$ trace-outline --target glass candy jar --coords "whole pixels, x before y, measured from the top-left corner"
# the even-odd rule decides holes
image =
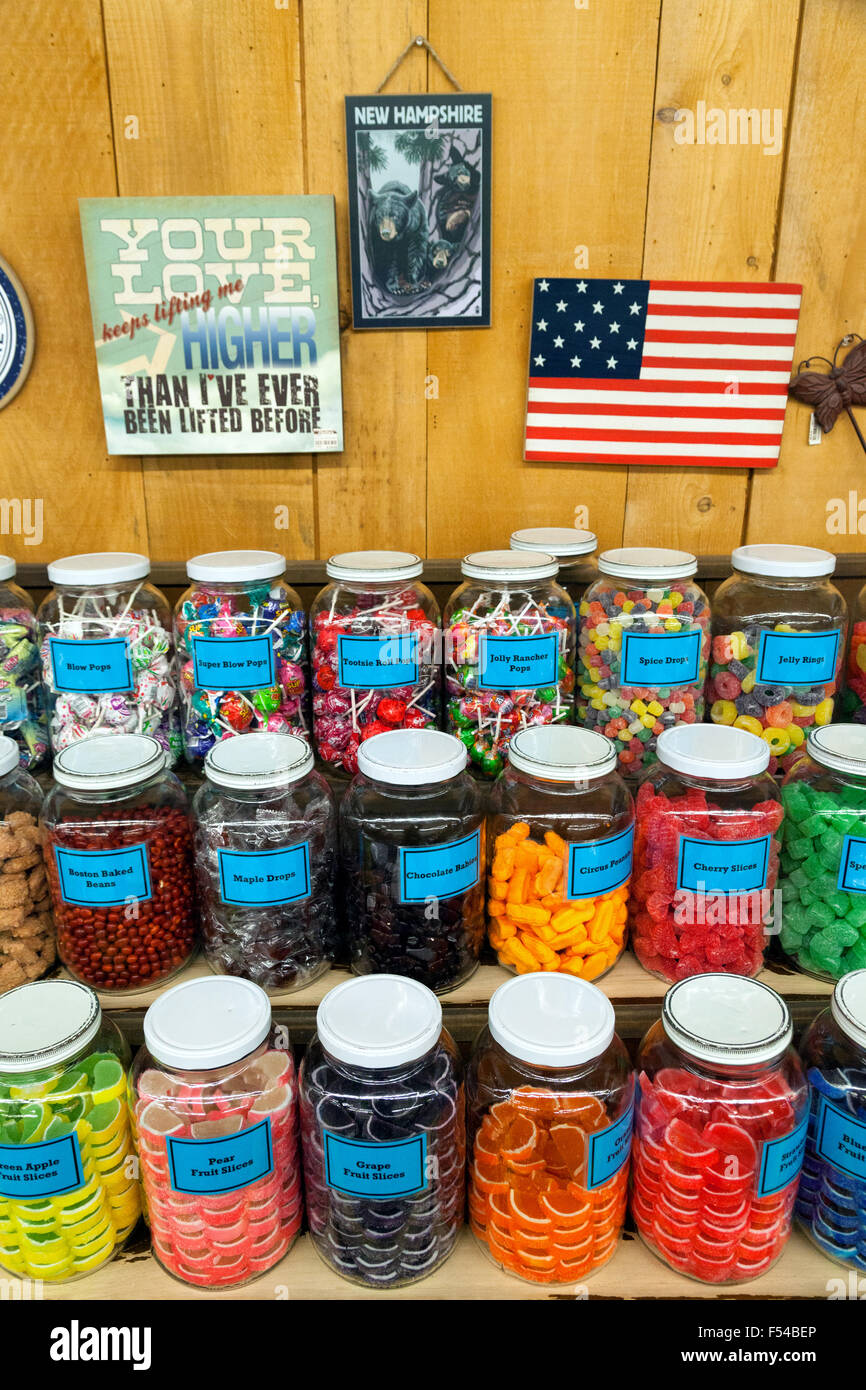
[[[436,727],[441,707],[441,621],[439,607],[430,590],[420,581],[424,565],[417,555],[398,551],[356,551],[331,556],[326,567],[329,582],[314,601],[311,611],[314,733],[318,757],[337,773],[353,775],[357,771],[360,742],[387,730]]]
[[[38,637],[33,599],[14,581],[17,563],[9,557],[0,556],[0,734],[12,738],[18,747],[20,759],[24,768],[33,769],[44,761],[48,750]]]
[[[598,733],[567,726],[547,726],[520,730],[509,743],[507,766],[491,790],[489,805],[489,869],[487,883],[487,908],[490,940],[502,965],[518,972],[560,971],[588,980],[598,979],[613,966],[624,948],[634,829],[634,810],[631,795],[616,770],[616,755],[608,740]]]
[[[633,1116],[634,1076],[626,1049],[614,1031],[614,1011],[609,999],[591,984],[569,976],[533,974],[501,984],[490,1000],[488,1025],[478,1040],[467,1072],[467,1118],[469,1146],[469,1211],[471,1227],[482,1248],[503,1268],[531,1282],[556,1284],[584,1280],[615,1254],[624,1222]]]
[[[77,978],[101,991],[139,990],[171,977],[184,966],[193,952],[195,936],[192,840],[186,796],[178,778],[167,769],[165,751],[153,737],[130,734],[115,738],[93,737],[68,747],[54,759],[54,785],[45,800],[42,815],[45,862],[56,924],[58,953],[64,965]]]
[[[298,989],[327,971],[336,949],[337,931],[334,882],[336,869],[336,805],[325,779],[315,771],[312,750],[303,738],[261,732],[217,743],[207,754],[204,768],[206,781],[195,796],[192,809],[195,832],[195,861],[204,955],[213,971],[247,978],[269,991]]]
[[[516,550],[475,552],[460,563],[465,580],[452,595],[444,612],[447,727],[467,745],[473,771],[492,779],[501,771],[510,737],[524,726],[570,721],[573,709],[575,621],[574,604],[556,580],[558,563],[551,555]]]
[[[512,532],[509,544],[512,550],[549,554],[559,563],[558,581],[566,590],[574,603],[578,604],[587,585],[594,582],[598,576],[598,567],[595,554],[598,544],[597,537],[592,531],[569,527],[529,527]]]
[[[437,992],[446,992],[466,980],[476,969],[484,935],[485,818],[481,789],[466,773],[467,753],[460,741],[438,730],[401,729],[364,741],[359,750],[359,771],[343,799],[340,810],[341,858],[352,968],[359,974],[384,973],[410,976]]]
[[[198,555],[186,564],[190,584],[175,607],[174,626],[180,664],[184,746],[187,759],[194,763],[204,758],[216,741],[249,731],[307,734],[308,679],[305,614],[298,595],[285,580],[286,558],[271,551],[224,551]]]
[[[579,606],[576,721],[600,732],[613,742],[622,774],[633,774],[656,761],[657,738],[664,730],[680,724],[700,723],[704,713],[704,685],[710,646],[710,601],[694,579],[698,560],[686,551],[652,548],[622,548],[603,552],[598,560],[599,579],[588,588]]]
[[[189,980],[165,991],[147,1011],[143,1023],[145,1045],[137,1054],[130,1084],[143,1190],[154,1255],[160,1264],[181,1282],[203,1288],[228,1288],[247,1283],[273,1268],[290,1249],[301,1227],[302,1203],[295,1069],[285,1029],[273,1026],[268,996],[251,981],[225,977]]]
[[[127,1096],[128,1046],[114,1022],[103,1017],[96,995],[84,985],[71,981],[49,980],[23,985],[0,996],[0,1266],[30,1280],[60,1283],[91,1273],[111,1259],[126,1241],[140,1214],[139,1186],[132,1166],[132,1143]]]
[[[712,722],[737,725],[765,739],[771,748],[771,771],[787,771],[801,754],[807,730],[832,722],[845,652],[847,609],[844,598],[831,582],[837,558],[828,551],[797,545],[746,545],[733,550],[731,558],[734,574],[720,585],[714,597],[712,662],[707,687],[707,702]]]
[[[329,1267],[353,1282],[377,1290],[413,1284],[436,1270],[452,1252],[463,1220],[465,1153],[463,1072],[456,1046],[442,1026],[441,1006],[435,996],[419,981],[379,974],[346,981],[327,994],[317,1011],[317,1031],[301,1062],[300,1101],[308,1224],[314,1248]]]
[[[778,869],[780,835],[783,813],[778,789],[767,769],[770,755],[767,743],[742,729],[705,726],[682,726],[663,732],[658,741],[659,764],[648,771],[637,792],[634,862],[629,905],[632,949],[643,967],[666,982],[709,971],[755,976],[762,969],[767,941],[774,925],[773,894]]]
[[[752,978],[706,973],[677,983],[665,995],[661,1020],[648,1031],[638,1054],[638,1096],[632,1166],[632,1212],[639,1234],[651,1251],[674,1270],[706,1283],[729,1286],[756,1278],[775,1262],[788,1240],[806,1136],[808,1089],[798,1057],[791,1046],[792,1026],[787,1005],[773,990]]]
[[[18,986],[42,976],[55,959],[54,925],[40,840],[38,821],[43,795],[39,784],[20,764],[18,746],[8,737],[0,735],[0,992]]]
[[[70,556],[48,564],[48,579],[54,587],[39,606],[37,617],[43,678],[49,705],[51,746],[55,754],[91,734],[137,733],[153,736],[175,759],[180,752],[177,704],[177,686],[169,604],[164,595],[147,581],[151,562],[142,554],[108,552]]]
[[[866,723],[866,584],[858,592],[855,604],[847,660],[845,687],[842,697],[842,709],[843,717],[858,723]]]
[[[781,860],[782,927],[779,942],[790,963],[803,972],[831,981],[847,973],[866,967],[866,729],[863,725],[840,724],[812,729],[807,737],[805,754],[783,780],[781,795],[785,812]]]
[[[842,976],[835,986],[829,1009],[820,1013],[806,1033],[801,1046],[801,1057],[810,1087],[810,1117],[802,1175],[797,1194],[796,1215],[799,1226],[826,1256],[847,1267],[866,1272],[866,968]]]

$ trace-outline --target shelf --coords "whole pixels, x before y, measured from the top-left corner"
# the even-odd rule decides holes
[[[467,1230],[463,1231],[453,1254],[437,1272],[420,1283],[389,1292],[365,1289],[340,1278],[323,1263],[305,1235],[274,1269],[251,1284],[238,1289],[214,1292],[191,1288],[169,1276],[149,1253],[144,1233],[114,1261],[87,1278],[64,1285],[44,1285],[43,1296],[46,1301],[164,1301],[383,1300],[449,1300],[558,1301],[584,1298],[603,1300],[666,1299],[827,1299],[829,1279],[847,1278],[847,1272],[826,1259],[796,1230],[779,1261],[768,1273],[751,1282],[721,1289],[679,1276],[656,1259],[633,1234],[627,1232],[614,1258],[585,1285],[547,1286],[527,1283],[494,1267]],[[6,1275],[4,1283],[19,1285],[18,1280]]]

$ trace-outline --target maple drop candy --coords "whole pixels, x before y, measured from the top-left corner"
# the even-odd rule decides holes
[[[614,1008],[596,986],[564,973],[546,977],[534,973],[501,984],[490,1000],[488,1025],[477,1042],[467,1073],[467,1114],[469,1149],[469,1212],[471,1228],[483,1250],[504,1269],[532,1283],[563,1284],[583,1281],[615,1255],[625,1218],[634,1104],[634,1074],[625,1048],[614,1030]]]
[[[30,1280],[61,1283],[89,1274],[109,1261],[124,1244],[140,1215],[140,1195],[135,1169],[127,1095],[128,1046],[112,1020],[103,1017],[95,992],[78,982],[51,980],[22,985],[0,996],[0,1266]]]
[[[713,1285],[738,1284],[763,1275],[781,1254],[790,1233],[808,1121],[808,1089],[798,1057],[791,1046],[792,1026],[787,1004],[772,989],[753,979],[706,973],[677,983],[665,995],[661,1020],[646,1033],[637,1058],[638,1090],[632,1163],[632,1213],[639,1235],[655,1255],[674,1270]]]
[[[295,1069],[285,1027],[274,1027],[268,997],[255,983],[237,978],[212,977],[187,981],[165,991],[144,1015],[144,1047],[137,1053],[131,1081],[135,1134],[153,1252],[160,1264],[181,1282],[201,1288],[229,1288],[248,1283],[274,1267],[291,1248],[301,1227],[302,1201]]]
[[[204,767],[206,781],[194,798],[195,860],[204,955],[214,972],[249,978],[268,991],[293,990],[312,982],[329,968],[338,939],[335,897],[337,809],[328,783],[314,768],[314,756],[307,741],[296,735],[255,732],[216,744],[207,755]]]
[[[71,745],[56,756],[53,767],[54,786],[46,797],[41,818],[46,869],[57,931],[58,955],[71,974],[100,991],[134,991],[171,978],[187,963],[195,947],[192,838],[186,795],[177,777],[166,768],[167,754],[155,738],[138,733],[110,737],[94,736]]]
[[[782,901],[781,946],[791,964],[803,972],[831,981],[851,971],[866,967],[866,728],[858,724],[839,724],[811,730],[806,741],[806,754],[788,774],[781,787],[785,812],[782,843],[780,886]]]
[[[801,1056],[810,1087],[810,1114],[803,1169],[797,1196],[796,1217],[801,1228],[821,1251],[839,1264],[866,1272],[866,969],[859,969],[842,977],[835,986],[830,1006],[819,1015],[802,1039]]]
[[[599,579],[588,588],[579,606],[576,721],[607,736],[616,750],[620,773],[632,776],[656,761],[656,744],[663,731],[678,725],[700,723],[704,714],[704,687],[710,643],[710,601],[694,580],[698,560],[688,552],[650,547],[608,550],[599,555]]]
[[[422,583],[423,561],[415,554],[399,551],[354,551],[331,556],[325,567],[329,582],[314,599],[310,615],[314,738],[318,758],[339,776],[354,775],[358,769],[358,751],[363,741],[388,730],[436,728],[441,708],[441,622],[439,606],[430,590]]]
[[[631,796],[617,770],[616,755],[608,740],[594,731],[556,725],[524,729],[510,739],[507,768],[491,790],[489,801],[490,858],[487,882],[487,907],[490,940],[502,965],[521,974],[534,971],[562,972],[588,980],[598,979],[613,966],[624,948],[634,829],[634,810]]]
[[[390,1289],[417,1282],[435,1271],[452,1253],[463,1219],[465,1191],[465,1125],[463,1072],[456,1045],[442,1026],[442,1006],[430,990],[416,981],[388,974],[350,979],[329,992],[317,1010],[317,1030],[302,1062],[300,1080],[301,1120],[308,1223],[312,1244],[325,1263],[351,1282],[373,1289]]]
[[[447,728],[466,744],[472,771],[483,778],[494,779],[502,769],[510,738],[524,727],[571,722],[574,703],[575,608],[566,591],[556,580],[559,563],[550,553],[518,550],[471,553],[460,563],[464,581],[449,598],[444,617]]]
[[[175,606],[174,629],[180,667],[184,752],[189,763],[199,763],[217,742],[251,731],[309,736],[309,678],[305,613],[297,592],[285,581],[286,557],[272,551],[237,551],[203,553],[188,561],[186,569],[191,582]]]
[[[340,805],[341,858],[348,929],[350,965],[359,974],[397,974],[411,977],[441,994],[464,982],[476,969],[484,936],[485,819],[481,788],[466,772],[466,747],[451,735],[432,729],[402,729],[375,736],[361,745],[358,756],[359,770]]]
[[[769,749],[766,742],[742,729],[702,725],[664,731],[658,742],[659,765],[650,770],[637,791],[634,860],[629,907],[632,948],[643,967],[666,982],[710,971],[753,976],[760,971],[775,920],[773,891],[779,863],[779,831],[784,817],[778,788],[768,771]]]
[[[783,774],[800,758],[808,729],[829,724],[833,718],[842,674],[847,627],[847,605],[830,579],[836,567],[836,556],[821,549],[792,545],[749,545],[735,548],[730,559],[735,573],[721,584],[713,599],[712,655],[706,690],[707,705],[712,722],[742,728],[766,740],[771,752],[770,771]]]

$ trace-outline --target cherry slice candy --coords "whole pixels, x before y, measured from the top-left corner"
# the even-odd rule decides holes
[[[681,1164],[689,1168],[703,1169],[712,1166],[718,1154],[717,1147],[696,1129],[679,1118],[674,1118],[668,1126],[665,1135],[665,1142],[669,1150]]]

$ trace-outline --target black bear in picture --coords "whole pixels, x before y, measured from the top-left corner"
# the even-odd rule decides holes
[[[435,182],[441,185],[436,211],[437,226],[440,237],[452,243],[460,242],[466,232],[479,191],[481,180],[480,171],[468,164],[453,147],[450,156],[451,163],[446,172],[435,176]]]
[[[441,239],[429,241],[428,254],[427,273],[432,278],[439,277],[448,266],[455,253],[455,246],[450,242]]]
[[[428,226],[427,215],[417,193],[400,182],[390,181],[369,196],[367,223],[369,253],[376,279],[393,295],[415,294],[430,287],[426,279]]]

